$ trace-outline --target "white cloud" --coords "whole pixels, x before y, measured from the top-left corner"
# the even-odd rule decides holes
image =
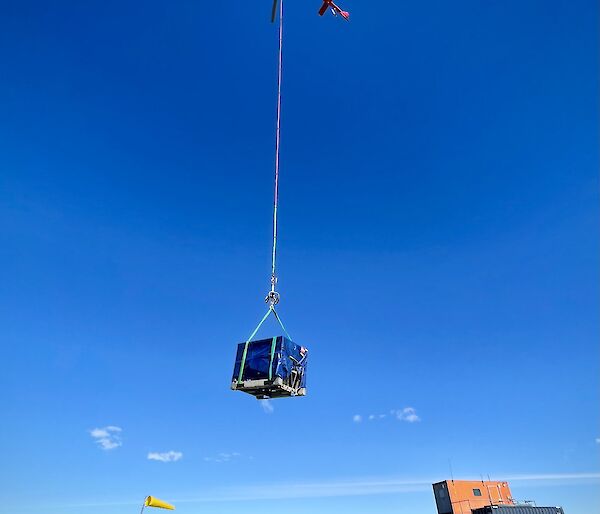
[[[260,484],[226,487],[213,487],[202,490],[195,489],[195,493],[200,495],[172,499],[174,503],[200,503],[275,500],[280,499],[368,496],[421,492],[429,498],[431,494],[431,484],[445,478],[438,475],[428,477],[424,476],[410,478],[406,477],[386,476],[322,480],[317,482],[294,481],[290,482],[271,482],[267,485]],[[517,475],[494,472],[494,476],[510,482],[533,482],[542,486],[554,487],[558,485],[587,485],[595,487],[600,481],[600,473],[531,474],[527,475]],[[67,506],[72,508],[118,506],[129,506],[134,504],[127,501],[115,501],[111,502],[72,504]],[[475,477],[462,476],[455,479],[475,480]],[[62,504],[56,509],[66,507]]]
[[[113,425],[100,428],[95,428],[89,431],[90,435],[103,450],[111,450],[116,448],[122,446],[122,442],[120,434],[123,430],[119,427]]]
[[[238,501],[251,501],[304,498],[346,497],[361,496],[373,496],[422,492],[427,495],[431,495],[431,484],[440,480],[440,476],[407,478],[390,476],[388,477],[372,477],[348,479],[336,479],[313,482],[307,482],[299,481],[270,483],[266,486],[258,484],[244,486],[217,488],[212,488],[202,495],[196,498],[179,499],[177,503],[229,502]],[[534,481],[542,485],[553,487],[560,483],[566,485],[583,483],[594,484],[600,481],[600,473],[575,473],[571,474],[550,474],[505,476],[501,477],[509,482]],[[472,477],[458,477],[464,479],[475,479]]]
[[[169,451],[167,452],[161,452],[163,453],[155,452],[150,452],[147,456],[148,460],[151,460],[163,462],[175,462],[179,460],[183,457],[183,452]]]
[[[596,438],[596,440],[595,440],[597,444],[600,444],[600,438]]]
[[[242,454],[237,452],[233,452],[229,453],[220,453],[214,457],[204,457],[203,461],[210,462],[215,462],[220,463],[225,462],[229,462],[235,459],[242,457]]]
[[[407,407],[403,409],[395,411],[395,415],[398,420],[407,422],[412,423],[421,421],[420,417],[416,414],[416,410],[411,407]]]
[[[412,407],[406,407],[402,409],[394,409],[390,410],[389,415],[393,418],[410,423],[413,423],[421,421],[421,418],[417,415],[416,410]],[[369,421],[380,420],[387,418],[388,414],[371,414],[366,417]],[[359,414],[353,415],[353,421],[358,423],[363,420],[363,416]]]
[[[266,414],[271,414],[275,411],[274,406],[270,400],[266,399],[259,401],[261,406],[263,410]]]

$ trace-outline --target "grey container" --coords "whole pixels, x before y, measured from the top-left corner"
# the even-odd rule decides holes
[[[472,510],[472,514],[564,514],[562,507],[538,507],[527,505],[515,505],[513,506],[488,506]]]

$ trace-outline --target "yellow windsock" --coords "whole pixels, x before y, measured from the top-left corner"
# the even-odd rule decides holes
[[[149,507],[153,507],[171,510],[175,510],[175,507],[172,505],[155,497],[149,496],[148,496],[145,501],[144,505]]]

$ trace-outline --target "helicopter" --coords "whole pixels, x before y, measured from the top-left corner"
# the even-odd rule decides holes
[[[329,8],[333,14],[337,16],[338,14],[348,21],[350,16],[349,12],[343,10],[331,0],[323,0],[323,4],[318,12],[318,14],[322,17]]]
[[[345,11],[333,2],[333,0],[321,0],[324,2],[318,12],[319,16],[323,16],[328,9],[336,16],[339,15],[346,20],[349,20],[350,15],[349,12]],[[271,22],[274,22],[276,17],[279,0],[273,0],[272,13],[271,18]]]

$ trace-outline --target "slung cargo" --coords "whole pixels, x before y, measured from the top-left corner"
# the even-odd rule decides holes
[[[252,341],[238,345],[231,386],[232,390],[240,390],[261,399],[296,396],[304,396],[306,392],[306,372],[308,356],[308,350],[301,346],[282,336]]]

